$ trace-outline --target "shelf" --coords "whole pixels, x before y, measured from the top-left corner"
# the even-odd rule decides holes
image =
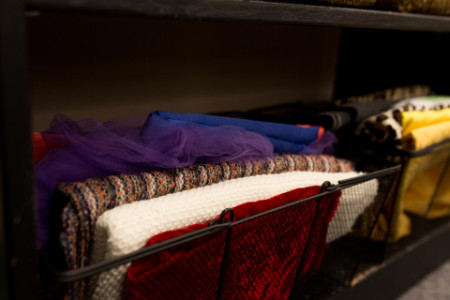
[[[159,17],[199,19],[213,20],[270,22],[294,24],[329,26],[361,28],[404,30],[442,32],[450,32],[450,17],[414,14],[361,9],[285,3],[256,1],[230,0],[75,0],[26,0],[27,9],[58,11],[125,14]]]
[[[445,261],[450,258],[450,218],[427,220],[416,216],[410,215],[415,231],[409,236],[393,244],[389,244],[385,250],[382,244],[373,243],[359,265],[355,276],[351,282],[346,282],[353,269],[348,267],[357,262],[353,259],[357,253],[355,249],[360,249],[361,241],[350,237],[342,239],[333,245],[327,251],[321,271],[307,283],[294,291],[291,300],[304,300],[308,299],[325,300],[380,299],[395,299],[410,287],[415,284]],[[380,255],[384,251],[386,251],[383,262],[379,263]],[[344,284],[349,284],[348,288]]]

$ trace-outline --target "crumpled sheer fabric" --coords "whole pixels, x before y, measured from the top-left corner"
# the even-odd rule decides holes
[[[32,132],[32,140],[33,154],[34,164],[36,164],[45,157],[52,148],[62,147],[66,146],[67,143],[62,136],[55,134],[42,133],[38,132]]]
[[[287,299],[295,280],[302,281],[318,270],[325,250],[325,238],[328,225],[336,210],[341,192],[336,192],[326,196],[317,204],[316,200],[308,201],[240,224],[231,228],[229,248],[225,251],[226,230],[182,245],[177,246],[133,262],[128,271],[125,286],[125,299],[215,299],[220,292],[222,299]],[[313,186],[287,192],[266,200],[242,204],[233,208],[235,222],[262,212],[318,194],[320,187]],[[208,227],[208,223],[200,223],[183,229],[164,232],[151,238],[145,246],[150,246],[166,240]],[[227,259],[222,270],[221,266],[225,252]],[[219,281],[222,275],[221,291],[219,292]]]
[[[167,120],[174,124],[183,125],[193,123],[205,127],[213,128],[219,126],[227,126],[231,125],[240,127],[250,131],[259,133],[267,137],[272,143],[276,153],[304,153],[303,150],[309,144],[318,139],[319,135],[319,126],[303,127],[295,125],[242,119],[202,114],[175,113],[164,111],[154,111],[149,117],[143,128],[143,133],[151,131],[153,121],[161,119]]]
[[[338,140],[336,136],[330,131],[324,131],[324,133],[316,140],[312,142],[304,148],[301,152],[303,154],[327,154],[332,155],[336,153],[336,149],[338,145]]]
[[[140,116],[124,117],[113,119],[103,124],[93,119],[74,121],[64,115],[56,115],[50,125],[50,129],[44,132],[47,138],[46,142],[51,143],[54,136],[58,143],[64,140],[64,146],[51,149],[48,153],[35,167],[38,213],[38,234],[39,248],[42,249],[47,244],[50,234],[49,216],[52,205],[51,198],[57,184],[61,182],[81,181],[87,178],[125,173],[129,174],[154,169],[183,167],[197,163],[215,163],[225,161],[237,161],[259,159],[273,156],[273,146],[264,136],[233,126],[206,128],[190,124],[183,126],[178,126],[162,119],[153,122],[148,133],[141,134],[146,117]]]

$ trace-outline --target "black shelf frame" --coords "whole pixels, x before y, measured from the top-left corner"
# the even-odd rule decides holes
[[[364,9],[315,5],[247,0],[81,0],[77,1],[65,0],[26,0],[27,9],[33,10],[79,12],[101,13],[158,17],[198,19],[205,20],[267,22],[308,25],[359,28],[385,29],[411,31],[442,32],[450,32],[450,18],[443,16],[437,16]]]
[[[450,33],[450,17],[424,15],[361,9],[275,2],[231,0],[30,0],[1,0],[0,6],[0,179],[0,299],[36,299],[39,279],[38,257],[35,229],[35,209],[31,144],[30,103],[28,92],[28,74],[26,45],[25,10],[31,10],[74,13],[95,13],[179,19],[256,22],[341,27],[346,28],[363,28],[421,32]],[[367,300],[368,290],[380,292],[380,287],[385,288],[391,276],[404,276],[404,284],[397,287],[397,293],[434,268],[449,256],[450,251],[450,222],[421,240],[405,253],[387,262],[385,267],[354,287],[337,296],[336,299],[361,299],[362,294]],[[416,263],[415,273],[401,267],[411,267],[411,263]],[[416,261],[420,257],[427,257],[427,260]],[[417,278],[411,281],[411,276]]]
[[[0,8],[0,146],[0,221],[0,238],[1,284],[0,293],[2,299],[32,299],[36,297],[36,285],[38,278],[36,234],[34,198],[34,188],[31,139],[30,105],[28,91],[28,72],[26,50],[26,32],[22,1],[0,1]]]

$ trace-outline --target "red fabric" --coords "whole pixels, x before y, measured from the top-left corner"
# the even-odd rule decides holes
[[[44,133],[37,132],[33,132],[32,135],[33,154],[34,158],[34,164],[36,164],[46,156],[49,151],[53,148],[62,147],[67,144],[64,139],[61,135]]]
[[[316,200],[305,202],[234,226],[231,230],[229,248],[227,252],[223,278],[222,299],[288,299],[302,256],[308,260],[301,264],[300,276],[308,276],[318,269],[324,251],[327,226],[337,207],[340,191],[322,198],[318,213],[314,219],[317,205]],[[227,232],[226,230],[155,254],[133,262],[128,271],[125,286],[125,298],[132,299],[216,299],[219,287],[219,280]],[[266,200],[248,203],[233,208],[235,216],[234,220],[238,221],[253,215],[317,194],[320,188],[316,186],[291,191]],[[148,246],[207,227],[207,222],[182,229],[159,234],[151,238],[145,246]]]
[[[305,250],[299,267],[297,280],[295,284],[298,285],[305,282],[319,270],[326,250],[326,238],[328,226],[337,211],[338,201],[341,194],[339,190],[339,196],[331,196],[331,198],[324,197],[318,201],[318,209],[309,234],[308,244]]]
[[[32,134],[32,142],[33,148],[34,162],[35,164],[39,162],[48,152],[48,149],[45,143],[41,134],[42,133],[34,132]]]
[[[313,125],[297,124],[298,127],[307,128],[314,127],[318,127],[319,129],[316,140],[320,139],[323,135],[325,132],[325,128],[321,126]]]

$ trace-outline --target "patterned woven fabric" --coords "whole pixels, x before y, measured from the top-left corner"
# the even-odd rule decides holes
[[[397,10],[403,12],[409,12],[426,14],[441,15],[450,15],[450,0],[379,0],[380,8],[387,10]]]
[[[340,99],[336,100],[336,104],[341,104],[347,102],[370,102],[381,99],[388,101],[396,101],[405,99],[421,97],[425,96],[430,95],[431,91],[430,87],[423,85],[413,85],[409,86],[404,86],[386,89],[363,95],[353,96],[344,99]]]
[[[399,149],[402,145],[402,112],[415,111],[438,111],[446,108],[450,108],[450,97],[442,97],[428,96],[430,97],[415,98],[402,101],[394,105],[393,108],[379,114],[371,116],[359,124],[355,132],[355,134],[371,142],[387,144],[399,147]]]
[[[135,201],[154,198],[172,193],[212,184],[231,179],[262,174],[274,174],[297,171],[336,172],[348,172],[354,170],[351,162],[326,155],[296,155],[286,154],[277,156],[273,159],[241,163],[226,162],[218,164],[203,164],[169,170],[147,172],[130,175],[110,176],[102,178],[95,178],[75,183],[63,183],[58,186],[58,191],[67,197],[68,204],[63,208],[62,221],[61,242],[64,248],[67,259],[68,269],[75,269],[89,264],[89,257],[93,228],[98,217],[104,212],[117,206]]]
[[[218,164],[202,164],[168,170],[146,172],[130,175],[110,176],[102,178],[93,178],[82,182],[70,183],[63,183],[58,186],[58,193],[67,203],[62,210],[62,228],[59,236],[64,252],[68,269],[77,269],[90,264],[94,227],[98,218],[103,212],[123,204],[141,200],[154,198],[168,194],[225,181],[231,179],[262,174],[276,174],[295,171],[340,172],[354,171],[353,163],[327,155],[282,154],[277,156],[273,159],[255,161],[244,163],[238,163],[226,162]],[[84,294],[84,283],[75,282],[69,288],[66,298],[76,299]]]
[[[325,250],[325,240],[326,228],[337,207],[340,191],[324,197],[317,208],[317,200],[301,203],[245,222],[230,228],[229,246],[225,252],[226,231],[196,240],[155,254],[134,262],[128,271],[125,289],[125,299],[215,299],[220,292],[222,299],[288,299],[300,262],[302,267],[300,272],[305,273],[309,270],[313,273],[320,264],[321,255],[310,256],[306,254]],[[234,221],[239,221],[262,212],[315,195],[319,192],[319,186],[294,190],[269,199],[240,205],[234,208]],[[171,238],[189,233],[207,227],[208,223],[194,225],[184,229],[162,233],[150,239],[145,246],[150,246]],[[318,262],[308,262],[309,258]],[[308,269],[313,266],[314,270]]]
[[[139,249],[143,247],[149,238],[164,231],[173,230],[210,220],[220,213],[223,209],[236,206],[241,204],[269,198],[294,189],[321,184],[325,181],[335,183],[340,180],[347,179],[361,174],[356,172],[335,173],[303,172],[299,171],[280,174],[260,175],[236,179],[177,193],[171,194],[147,201],[140,201],[120,206],[101,215],[96,225],[92,261],[97,262],[114,258]],[[129,264],[101,273],[98,277],[91,280],[94,299],[121,299],[124,280]]]
[[[366,7],[373,7],[378,2],[375,0],[315,0],[319,3],[322,3],[335,5],[344,6]]]

